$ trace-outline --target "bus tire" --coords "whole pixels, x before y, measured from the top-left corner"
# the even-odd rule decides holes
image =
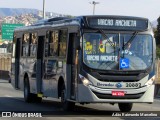
[[[29,81],[27,77],[25,77],[24,80],[24,98],[25,102],[29,103],[32,102],[32,93],[31,95],[30,90]]]
[[[8,74],[8,83],[11,83],[11,78]]]
[[[133,104],[134,103],[118,103],[119,108],[121,112],[130,112],[132,108]]]
[[[66,97],[66,91],[64,83],[61,90],[61,101],[63,108],[64,111],[72,111],[74,108],[75,107],[75,103],[73,102],[67,101],[65,95]]]
[[[37,94],[33,94],[33,101],[37,103],[41,103],[42,101],[42,97],[38,97]]]

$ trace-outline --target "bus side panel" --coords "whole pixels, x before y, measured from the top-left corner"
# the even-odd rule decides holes
[[[35,58],[31,58],[27,60],[27,64],[29,67],[27,74],[29,78],[30,88],[31,93],[36,93],[36,62],[37,64],[36,60],[37,61]]]

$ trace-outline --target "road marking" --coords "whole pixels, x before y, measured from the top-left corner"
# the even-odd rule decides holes
[[[16,98],[14,97],[9,95],[5,95],[5,97],[7,97],[18,100],[23,101],[25,100],[18,98]]]
[[[7,97],[12,97],[14,96],[6,95],[4,96]]]

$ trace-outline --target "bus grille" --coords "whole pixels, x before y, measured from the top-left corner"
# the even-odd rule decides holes
[[[119,73],[115,74],[107,73],[94,72],[89,73],[94,77],[100,81],[111,82],[123,82],[121,81],[128,82],[135,82],[140,80],[149,74],[146,73],[140,73],[134,74],[132,73],[128,74],[130,73],[126,74],[125,73],[121,74]]]

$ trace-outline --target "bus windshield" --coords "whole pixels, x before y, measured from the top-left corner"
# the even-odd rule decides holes
[[[103,33],[84,33],[83,38],[83,62],[89,67],[94,69],[107,70],[142,70],[146,69],[150,66],[151,66],[153,59],[153,44],[152,42],[153,40],[151,35],[141,34],[135,34],[137,35],[131,34],[107,34],[103,35]]]

